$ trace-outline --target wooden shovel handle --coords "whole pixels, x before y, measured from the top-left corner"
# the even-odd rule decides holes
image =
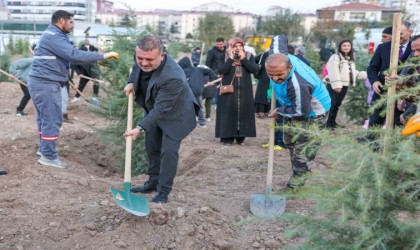
[[[274,143],[275,131],[276,119],[272,118],[270,122],[269,133],[270,134],[269,141],[269,149],[268,164],[267,169],[266,188],[266,195],[270,195],[272,192],[273,169],[274,153]],[[271,88],[271,110],[274,110],[276,107],[276,101],[274,89],[274,85]]]
[[[27,84],[18,79],[14,77],[11,77],[12,75],[1,69],[0,68],[0,72],[8,76],[8,77],[13,79],[20,84],[26,87],[27,87]]]
[[[99,83],[105,83],[105,81],[100,80],[89,77],[82,75],[79,76],[82,78],[84,78],[88,80],[95,81]]]
[[[132,156],[132,141],[131,137],[126,137],[126,144],[125,161],[124,182],[131,182],[131,168],[132,160],[131,162]],[[128,131],[132,130],[133,118],[133,104],[134,100],[133,93],[131,91],[128,97],[128,104],[127,125],[127,131]]]

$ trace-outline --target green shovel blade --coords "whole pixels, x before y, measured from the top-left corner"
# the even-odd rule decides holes
[[[111,191],[113,195],[113,197],[117,204],[125,210],[137,216],[147,216],[150,212],[146,197],[145,196],[135,195],[131,193],[131,182],[124,182],[124,189],[122,190],[111,188]]]

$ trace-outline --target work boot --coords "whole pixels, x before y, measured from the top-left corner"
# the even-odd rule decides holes
[[[69,118],[68,113],[63,113],[63,122],[69,123],[72,124],[73,123]]]
[[[51,160],[43,156],[42,155],[40,159],[38,159],[38,163],[40,163],[42,165],[48,166],[52,166],[57,168],[64,169],[68,167],[68,164],[65,163],[59,160],[58,158]]]
[[[25,112],[21,111],[17,111],[16,114],[17,117],[27,116],[27,114]]]
[[[155,203],[167,203],[168,201],[168,194],[164,192],[159,191],[152,199],[151,201]]]
[[[143,186],[141,186],[135,187],[131,189],[131,192],[136,193],[149,193],[157,191],[157,184],[159,183],[152,181],[149,180],[145,182]]]

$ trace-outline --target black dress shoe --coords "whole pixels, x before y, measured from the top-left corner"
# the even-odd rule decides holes
[[[151,201],[155,203],[167,203],[168,199],[168,194],[163,192],[158,192],[152,199]]]
[[[131,192],[136,193],[148,193],[155,192],[157,189],[157,182],[146,181],[143,186],[141,186],[135,187],[131,189]]]
[[[7,171],[5,170],[1,170],[0,168],[0,175],[6,175],[7,173]]]

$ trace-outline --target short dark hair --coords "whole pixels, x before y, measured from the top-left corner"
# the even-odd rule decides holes
[[[218,38],[217,37],[216,42],[224,42],[224,38]]]
[[[137,47],[142,50],[145,51],[151,51],[155,49],[157,49],[161,52],[165,51],[164,50],[163,42],[158,37],[154,36],[144,36],[144,37],[140,39],[137,43]]]
[[[59,10],[54,12],[51,19],[51,23],[55,24],[56,23],[62,18],[65,20],[67,20],[71,19],[74,15],[66,11],[62,10]]]
[[[385,28],[382,32],[383,34],[387,34],[392,35],[392,26],[389,26]]]
[[[411,42],[416,41],[414,40],[420,39],[420,34],[413,36],[411,40]]]

